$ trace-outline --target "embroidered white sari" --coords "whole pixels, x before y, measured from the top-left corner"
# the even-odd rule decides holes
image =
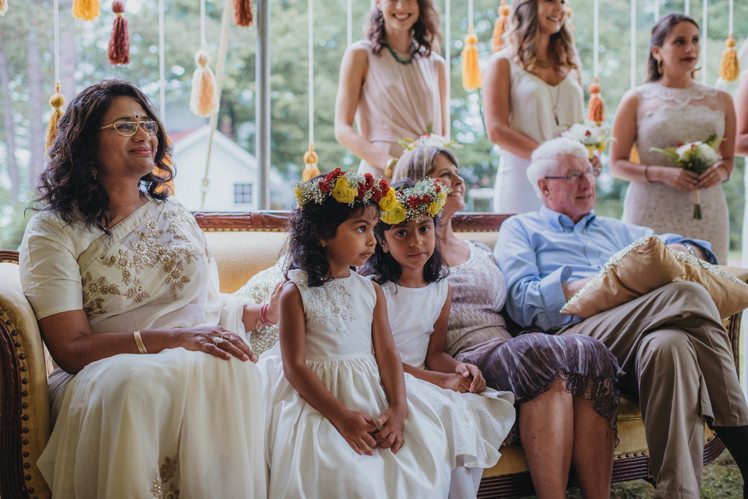
[[[233,359],[228,362],[204,353],[177,348],[150,355],[121,354],[89,364],[74,377],[57,369],[50,379],[50,397],[56,422],[49,442],[37,464],[51,488],[54,497],[264,497],[266,493],[266,468],[264,460],[264,416],[260,376],[254,364]],[[94,333],[219,324],[243,337],[242,300],[218,292],[217,270],[204,237],[192,216],[177,200],[152,200],[115,226],[110,236],[79,223],[67,224],[54,214],[38,213],[28,225],[21,248],[21,281],[38,319],[66,311],[84,309]]]

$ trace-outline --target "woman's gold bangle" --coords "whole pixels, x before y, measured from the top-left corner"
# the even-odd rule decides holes
[[[145,346],[141,336],[141,334],[139,330],[137,330],[132,333],[138,350],[140,354],[147,354],[149,353]]]

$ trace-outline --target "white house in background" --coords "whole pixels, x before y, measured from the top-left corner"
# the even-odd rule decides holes
[[[214,134],[208,178],[209,182],[204,206],[201,206],[202,190],[202,183],[205,171],[210,126],[204,125],[198,128],[170,134],[173,145],[173,158],[177,171],[174,183],[175,196],[190,210],[219,211],[246,211],[258,209],[258,189],[257,166],[255,157],[217,130]],[[276,171],[271,170],[269,176],[271,209],[290,209],[294,202],[294,196],[289,182],[285,181]]]

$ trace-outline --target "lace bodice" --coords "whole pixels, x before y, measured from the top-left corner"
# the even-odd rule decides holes
[[[687,88],[674,88],[666,87],[656,82],[649,82],[634,89],[639,98],[639,106],[637,112],[637,149],[642,163],[653,165],[672,165],[672,162],[661,153],[650,151],[651,147],[665,148],[675,146],[682,142],[704,140],[712,133],[716,133],[720,136],[724,136],[725,120],[725,112],[719,89],[697,83]]]

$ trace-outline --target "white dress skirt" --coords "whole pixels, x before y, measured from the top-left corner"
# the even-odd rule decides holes
[[[438,412],[418,393],[407,393],[408,409],[403,432],[405,445],[395,454],[389,449],[376,449],[373,456],[358,455],[329,421],[297,392],[284,376],[280,345],[261,355],[258,366],[267,378],[267,461],[270,472],[269,498],[446,498],[448,493],[452,466],[443,425]],[[366,414],[374,420],[389,407],[373,352],[371,328],[376,297],[375,289],[369,280],[353,272],[346,278],[333,280],[319,287],[308,288],[304,271],[294,270],[288,274],[301,293],[305,313],[307,365],[326,387],[346,408]]]

